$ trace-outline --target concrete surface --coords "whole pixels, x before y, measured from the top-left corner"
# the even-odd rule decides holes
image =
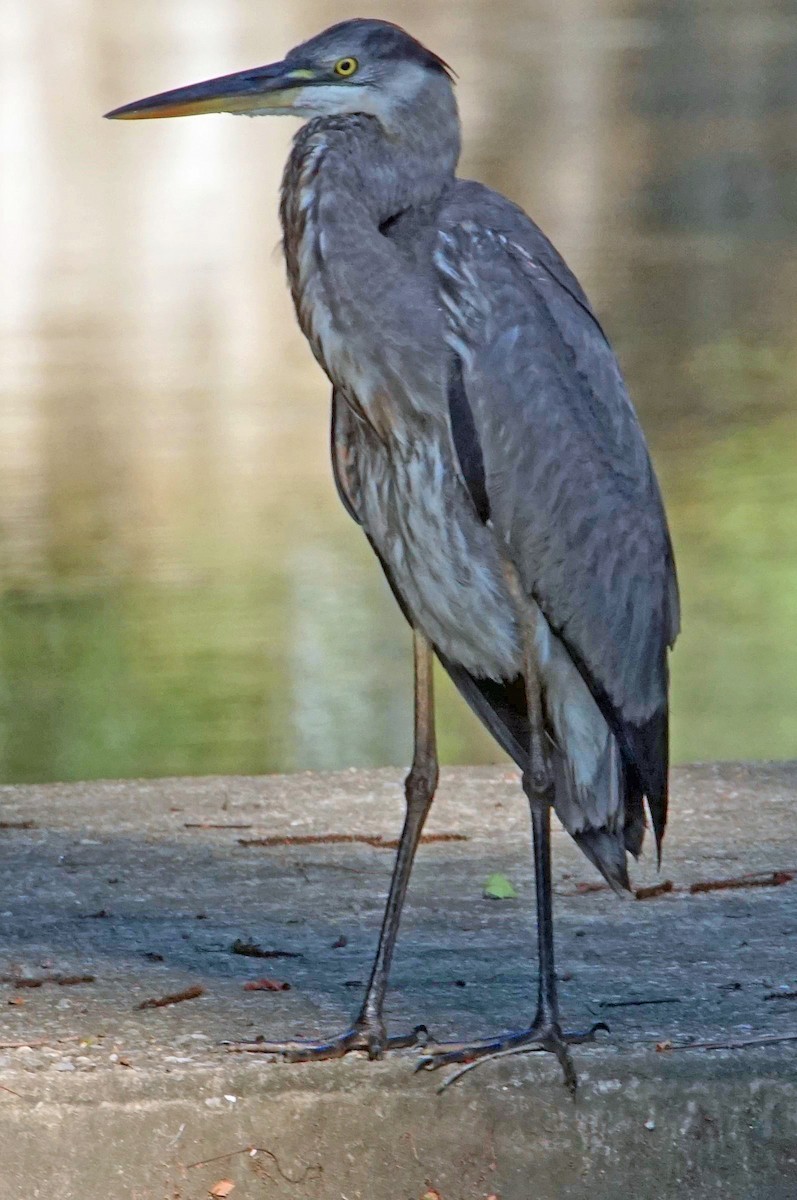
[[[417,1200],[431,1187],[445,1200],[584,1198],[782,1200],[797,1197],[797,1040],[730,1050],[656,1050],[656,1044],[797,1035],[797,1000],[765,997],[797,989],[797,883],[622,901],[605,891],[578,891],[598,877],[564,834],[555,834],[557,944],[564,1012],[573,1026],[607,1018],[612,1031],[601,1047],[575,1050],[581,1090],[574,1105],[547,1056],[531,1055],[484,1065],[438,1097],[439,1075],[412,1075],[412,1051],[372,1065],[357,1055],[337,1063],[295,1066],[228,1054],[221,1040],[322,1034],[340,1029],[356,1009],[373,948],[393,854],[357,842],[244,847],[239,838],[343,834],[396,836],[402,813],[401,771],[388,770],[274,778],[186,779],[0,789],[0,1013],[0,1182],[4,1199],[196,1200],[223,1179],[235,1184],[232,1200],[280,1197]],[[446,770],[427,832],[464,834],[465,841],[433,841],[420,850],[395,966],[389,1016],[394,1031],[424,1021],[438,1037],[479,1035],[528,1020],[534,995],[533,912],[526,813],[514,770]],[[679,890],[701,880],[797,869],[797,764],[693,766],[675,771],[673,809],[662,874],[649,859],[634,872],[637,886],[669,878]],[[516,901],[484,900],[482,883],[494,870],[508,875],[519,891]],[[199,985],[204,995],[166,1008],[138,1009],[139,1003]],[[230,952],[236,938],[301,957],[257,959]],[[93,975],[93,982],[17,988],[15,979]],[[291,984],[285,992],[244,991],[244,982],[265,976]]]

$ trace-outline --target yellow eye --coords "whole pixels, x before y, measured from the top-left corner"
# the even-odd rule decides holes
[[[346,57],[337,61],[334,67],[334,72],[339,76],[346,78],[351,77],[357,70],[359,65],[357,59],[350,57]]]

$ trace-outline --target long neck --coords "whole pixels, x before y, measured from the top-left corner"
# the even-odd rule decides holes
[[[373,407],[373,426],[378,425],[375,396],[410,392],[422,404],[429,380],[442,375],[442,340],[430,253],[425,264],[415,245],[430,245],[436,207],[452,181],[458,153],[458,139],[435,143],[435,122],[428,121],[415,128],[412,142],[392,137],[376,119],[360,114],[316,119],[302,129],[295,140],[283,179],[281,213],[288,275],[299,321],[316,357],[334,384],[351,396],[356,391],[363,410]],[[403,246],[385,234],[392,220],[401,215]]]
[[[317,250],[332,239],[334,247],[344,249],[352,240],[361,245],[363,234],[380,229],[406,209],[427,209],[443,192],[453,177],[456,159],[453,154],[441,155],[416,142],[409,151],[405,144],[394,144],[385,134],[374,117],[354,116],[319,118],[306,125],[297,135],[283,176],[281,213],[285,250],[291,282],[301,274],[299,263],[293,261],[300,245],[311,237]]]

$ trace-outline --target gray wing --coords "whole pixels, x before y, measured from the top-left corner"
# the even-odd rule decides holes
[[[647,796],[658,840],[666,819],[668,649],[679,628],[677,583],[667,523],[645,441],[611,348],[579,284],[549,242],[523,212],[479,184],[462,183],[442,212],[434,260],[455,360],[450,391],[452,432],[464,476],[478,509],[487,501],[491,526],[507,548],[525,586],[565,646],[618,740],[623,756]]]
[[[333,475],[338,495],[348,515],[358,524],[363,524],[358,510],[358,497],[360,482],[357,468],[356,447],[352,423],[353,417],[344,398],[337,388],[333,388],[331,403],[331,417],[330,446]]]

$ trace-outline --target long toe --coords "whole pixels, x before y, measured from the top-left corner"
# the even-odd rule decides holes
[[[381,1058],[385,1052],[426,1045],[428,1034],[425,1026],[418,1026],[409,1033],[388,1038],[383,1031],[360,1025],[356,1025],[333,1038],[325,1041],[296,1040],[284,1041],[268,1041],[261,1039],[251,1042],[227,1043],[228,1052],[269,1055],[292,1063],[322,1061],[336,1059],[357,1051],[366,1053],[372,1059]]]
[[[416,1071],[425,1070],[432,1071],[451,1064],[467,1064],[464,1071],[455,1073],[443,1087],[470,1069],[494,1058],[534,1052],[547,1052],[555,1055],[561,1066],[567,1090],[574,1094],[577,1086],[577,1079],[568,1046],[594,1042],[598,1031],[608,1032],[608,1027],[601,1021],[587,1030],[562,1032],[556,1025],[547,1026],[535,1025],[523,1031],[506,1033],[493,1038],[467,1043],[444,1043],[428,1047],[427,1053],[420,1058],[416,1066]]]

